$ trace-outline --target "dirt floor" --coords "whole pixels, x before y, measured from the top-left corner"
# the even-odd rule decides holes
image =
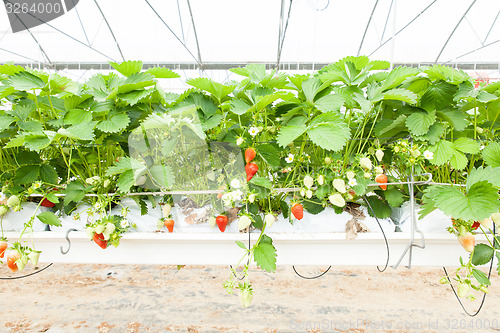
[[[375,267],[333,267],[324,277],[314,280],[304,280],[295,275],[291,267],[280,267],[274,275],[253,268],[250,273],[255,293],[251,307],[242,308],[237,295],[227,295],[221,285],[230,273],[228,267],[188,266],[180,270],[173,266],[101,265],[73,265],[57,264],[39,274],[24,279],[0,281],[0,332],[166,332],[170,331],[189,332],[491,332],[500,331],[500,279],[496,274],[492,281],[493,285],[480,314],[475,318],[466,317],[448,286],[440,285],[438,281],[443,274],[441,268],[391,268],[380,274]],[[324,267],[296,267],[303,274],[318,274]],[[472,310],[478,307],[480,301],[465,301],[467,307]],[[0,273],[1,277],[12,276],[3,264]]]

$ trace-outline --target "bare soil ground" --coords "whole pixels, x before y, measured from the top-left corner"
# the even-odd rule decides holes
[[[324,277],[313,280],[304,280],[295,275],[291,267],[280,267],[274,275],[253,268],[250,273],[255,293],[251,307],[241,308],[237,295],[227,295],[221,285],[230,275],[228,267],[200,266],[187,266],[180,270],[173,266],[105,265],[73,265],[57,264],[39,274],[24,279],[0,281],[0,332],[44,332],[55,333],[80,332],[331,332],[500,332],[500,279],[496,274],[492,281],[493,285],[480,314],[474,318],[466,317],[448,286],[440,285],[438,281],[443,274],[442,268],[389,268],[382,274],[373,267],[333,267]],[[296,267],[303,275],[319,274],[325,267]],[[0,277],[12,276],[3,264],[0,270]],[[480,302],[464,302],[470,310],[476,309]]]

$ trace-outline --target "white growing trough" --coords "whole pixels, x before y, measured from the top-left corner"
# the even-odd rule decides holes
[[[245,253],[234,243],[239,240],[248,246],[248,233],[238,232],[236,220],[229,224],[224,234],[216,228],[210,228],[206,223],[195,225],[186,224],[180,213],[174,213],[174,217],[177,221],[173,233],[164,232],[155,232],[156,222],[160,216],[159,210],[150,209],[150,214],[141,217],[138,210],[132,209],[128,217],[137,223],[139,232],[128,232],[122,238],[118,248],[110,247],[104,250],[89,240],[84,229],[85,221],[75,221],[70,218],[63,220],[63,226],[52,231],[39,231],[44,227],[35,225],[35,232],[23,237],[32,237],[36,248],[42,251],[40,262],[69,263],[139,264],[235,265]],[[387,250],[383,235],[375,219],[370,217],[363,207],[366,218],[360,221],[371,231],[358,234],[356,239],[346,240],[345,223],[353,217],[345,211],[339,215],[335,214],[332,209],[328,208],[317,216],[306,212],[302,221],[296,221],[293,225],[281,217],[265,233],[272,238],[277,251],[277,265],[378,265],[383,267],[387,260]],[[440,212],[436,210],[424,219],[416,221],[418,227],[424,234],[425,249],[417,246],[422,244],[421,233],[415,232],[414,246],[411,250],[411,265],[422,266],[459,266],[459,255],[465,258],[469,256],[459,244],[456,237],[446,232],[446,227],[451,225],[450,219]],[[411,225],[410,220],[401,225],[402,232],[395,232],[395,225],[388,219],[379,219],[388,241],[389,249],[389,265],[409,265],[409,252],[405,252],[411,240]],[[11,242],[19,238],[19,231],[11,231],[5,234]],[[65,235],[70,228],[79,229],[68,234],[72,246],[67,253],[63,254],[70,247]],[[259,231],[249,233],[252,244],[258,239]],[[477,242],[486,242],[484,235],[477,235]],[[407,253],[401,261],[402,253]],[[405,217],[408,221],[408,210]]]

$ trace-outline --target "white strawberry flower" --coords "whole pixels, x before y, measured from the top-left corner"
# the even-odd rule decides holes
[[[285,158],[285,161],[288,163],[292,163],[294,160],[294,155],[290,153],[288,156],[288,157]]]
[[[266,227],[270,228],[274,223],[276,221],[276,217],[272,214],[269,213],[265,215],[264,222],[266,223]]]
[[[257,127],[250,127],[250,129],[248,131],[251,136],[254,137],[259,133],[259,128]]]
[[[424,154],[424,158],[426,158],[428,160],[432,160],[434,156],[434,153],[428,150],[425,150],[423,156]]]
[[[238,220],[238,228],[239,230],[243,230],[247,228],[251,223],[252,222],[249,216],[246,215],[242,215]]]
[[[333,186],[338,192],[342,193],[346,193],[346,189],[344,180],[342,179],[334,179],[333,182]]]
[[[127,219],[123,219],[120,223],[121,228],[126,228],[128,225],[128,221]]]
[[[353,178],[348,181],[348,185],[351,187],[353,187],[357,185],[357,180],[354,178]]]
[[[305,194],[306,198],[311,199],[313,194],[312,190],[310,190],[308,189]]]
[[[338,207],[344,207],[346,203],[344,199],[341,194],[337,193],[336,194],[330,195],[329,198],[330,203]]]
[[[238,189],[241,187],[241,184],[239,180],[235,178],[236,179],[234,179],[230,182],[230,186],[233,188]]]
[[[370,159],[366,157],[362,157],[359,162],[362,167],[368,170],[371,170],[372,168],[372,163]]]
[[[325,180],[324,176],[323,175],[319,175],[317,178],[317,181],[319,185],[323,185]]]
[[[375,155],[378,161],[381,162],[384,156],[384,152],[380,149],[378,149],[375,153]]]
[[[346,176],[349,180],[354,178],[355,177],[355,173],[352,171],[347,171],[346,174]]]
[[[312,187],[314,183],[314,179],[309,175],[306,175],[303,180],[304,184],[307,188],[311,188]]]

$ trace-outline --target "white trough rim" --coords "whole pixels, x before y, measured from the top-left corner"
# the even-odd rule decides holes
[[[241,241],[246,245],[248,241],[248,233],[143,233],[135,232],[124,234],[117,248],[110,247],[104,250],[89,240],[84,231],[75,231],[70,233],[71,249],[65,256],[61,252],[61,248],[68,249],[65,232],[35,232],[29,235],[24,235],[24,240],[32,236],[36,250],[41,250],[40,262],[87,264],[120,264],[227,265],[236,264],[245,253],[234,242]],[[277,265],[303,265],[384,266],[387,259],[386,245],[381,233],[360,233],[356,239],[346,240],[346,233],[269,233],[277,250]],[[459,257],[468,258],[469,254],[459,245],[456,236],[446,233],[430,233],[425,235],[425,249],[414,247],[412,251],[412,266],[459,266]],[[387,237],[390,250],[389,266],[395,264],[409,243],[410,235],[406,233],[389,233]],[[11,240],[18,240],[19,233],[9,232],[4,234]],[[485,235],[476,235],[477,242],[486,243]],[[251,235],[252,243],[258,239],[258,233],[254,231]],[[408,254],[400,264],[408,266]],[[418,234],[414,244],[422,244]]]

